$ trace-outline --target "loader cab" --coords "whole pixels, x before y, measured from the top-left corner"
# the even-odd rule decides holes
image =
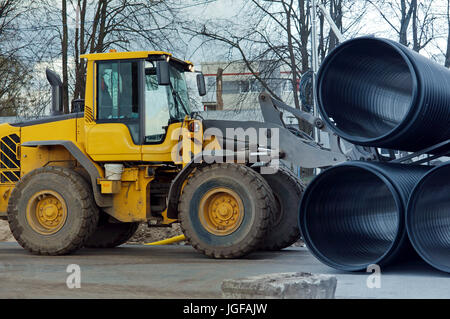
[[[86,148],[89,155],[96,161],[147,161],[170,162],[172,148],[178,142],[171,139],[172,132],[181,126],[186,117],[190,116],[190,106],[185,73],[193,71],[192,63],[172,58],[169,53],[155,52],[133,52],[131,53],[112,53],[87,55],[88,59],[88,68],[86,86],[86,106],[85,117],[92,117],[86,119]],[[93,89],[91,96],[92,100],[92,114],[89,110],[89,88],[90,84]],[[93,80],[89,84],[89,77]]]

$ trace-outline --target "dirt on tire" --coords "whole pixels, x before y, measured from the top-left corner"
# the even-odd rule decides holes
[[[16,185],[11,194],[8,204],[8,221],[14,237],[21,246],[34,254],[45,255],[62,255],[69,254],[81,248],[96,228],[99,216],[89,183],[79,174],[69,168],[47,166],[32,171],[24,176]],[[27,218],[27,204],[33,194],[48,190],[57,193],[64,199],[64,205],[67,205],[67,219],[60,230],[50,235],[45,235],[36,231],[31,227]]]
[[[280,166],[277,172],[273,174],[262,175],[270,185],[277,200],[278,204],[278,210],[271,220],[272,224],[262,245],[261,248],[267,250],[280,250],[295,244],[300,240],[301,236],[298,224],[298,212],[301,198],[306,187],[304,183],[294,174],[287,168]]]
[[[187,182],[180,197],[179,210],[179,217],[182,229],[186,236],[188,242],[198,251],[212,258],[237,258],[242,257],[256,250],[261,244],[268,230],[270,223],[269,218],[275,210],[275,198],[269,185],[259,173],[244,165],[227,163],[207,165],[197,168]],[[243,203],[244,213],[243,224],[230,234],[226,236],[221,236],[211,232],[204,227],[200,220],[199,213],[201,199],[209,190],[219,188],[231,189],[239,196]]]

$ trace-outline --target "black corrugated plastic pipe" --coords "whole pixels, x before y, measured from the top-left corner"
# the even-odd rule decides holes
[[[317,84],[318,108],[323,118],[338,135],[355,144],[411,151],[416,151],[435,144],[450,138],[450,71],[446,68],[394,41],[371,37],[361,37],[344,42],[326,57],[318,73]]]
[[[450,273],[450,164],[446,164],[435,168],[425,175],[416,186],[411,194],[408,206],[406,223],[409,237],[414,247],[418,253],[424,260],[437,269]]]
[[[409,242],[405,225],[405,212],[409,195],[414,186],[430,168],[426,166],[351,161],[328,169],[316,177],[307,188],[300,205],[299,224],[304,240],[311,253],[324,263],[337,269],[348,271],[359,271],[366,270],[369,265],[374,264],[384,266],[402,258],[417,257]]]

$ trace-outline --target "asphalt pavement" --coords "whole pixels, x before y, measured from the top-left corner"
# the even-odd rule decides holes
[[[0,298],[221,298],[221,282],[225,279],[270,273],[291,272],[308,272],[334,275],[338,278],[336,298],[443,298],[450,299],[450,275],[436,270],[420,260],[397,265],[381,270],[381,276],[374,278],[372,273],[349,273],[338,271],[322,264],[311,255],[306,248],[290,248],[276,252],[256,252],[243,259],[225,260],[216,260],[208,258],[197,252],[191,246],[155,246],[127,245],[111,249],[82,249],[73,255],[52,257],[31,255],[16,243],[0,243]]]

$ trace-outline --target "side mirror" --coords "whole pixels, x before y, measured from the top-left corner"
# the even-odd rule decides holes
[[[200,96],[205,96],[206,94],[206,88],[205,79],[203,73],[198,73],[196,78],[197,82],[198,92]]]
[[[165,61],[158,61],[156,70],[157,72],[157,76],[158,84],[161,85],[169,85],[170,83],[170,72],[169,63]]]
[[[83,99],[75,99],[73,100],[72,101],[72,108],[71,113],[73,113],[84,112],[85,104],[85,100]]]

